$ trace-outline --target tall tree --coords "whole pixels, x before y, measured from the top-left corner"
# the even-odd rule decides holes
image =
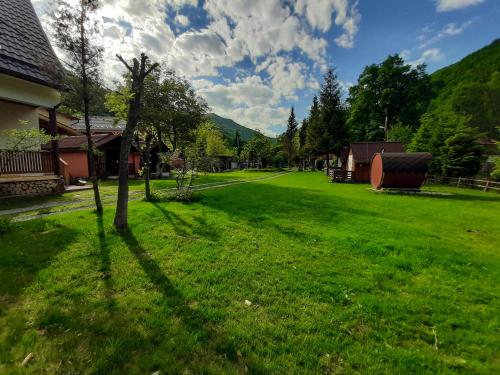
[[[144,79],[159,65],[155,63],[148,67],[147,64],[148,57],[142,52],[139,62],[135,57],[131,67],[121,56],[117,55],[119,59],[125,66],[131,75],[132,83],[131,96],[129,102],[127,123],[122,135],[121,142],[119,165],[119,177],[118,194],[114,225],[119,230],[125,230],[128,226],[128,178],[129,174],[128,161],[129,154],[135,131],[139,122],[142,102],[142,98],[144,87]]]
[[[74,90],[81,92],[81,99],[83,106],[89,167],[89,172],[92,182],[96,209],[99,214],[103,211],[100,195],[96,167],[96,154],[92,137],[89,118],[91,110],[91,89],[99,82],[99,67],[102,60],[103,47],[96,43],[100,31],[96,21],[92,20],[92,15],[99,7],[99,0],[81,0],[74,6],[63,0],[59,0],[56,5],[52,23],[57,46],[66,52],[67,58],[66,63],[76,79],[69,81],[75,83]]]
[[[345,110],[342,102],[340,86],[338,79],[333,69],[330,68],[324,78],[324,82],[321,88],[319,102],[315,96],[309,118],[309,124],[307,134],[307,142],[311,151],[315,156],[326,155],[326,171],[328,174],[329,166],[329,155],[332,153],[339,155],[342,149],[349,141],[345,117]]]
[[[294,107],[292,107],[288,120],[287,125],[287,129],[282,137],[283,150],[284,150],[286,157],[287,155],[288,166],[292,166],[291,165],[296,155],[296,136],[298,128],[298,123],[297,123],[294,111]]]
[[[425,113],[428,107],[432,93],[430,79],[425,70],[425,65],[420,65],[415,68],[405,63],[399,55],[392,55],[380,64],[374,64],[366,67],[358,80],[358,84],[350,88],[350,96],[348,100],[350,106],[349,115],[347,120],[353,139],[357,141],[373,141],[387,139],[390,131],[396,124],[410,128],[413,133],[418,129],[421,115]]]
[[[308,118],[304,119],[301,126],[299,130],[299,154],[301,161],[301,168],[305,170],[306,164],[306,160],[308,155],[307,138],[308,122]]]

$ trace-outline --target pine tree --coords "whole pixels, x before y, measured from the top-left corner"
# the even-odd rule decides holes
[[[296,142],[295,140],[298,128],[298,124],[295,116],[294,109],[292,106],[289,118],[287,124],[287,129],[282,140],[283,144],[283,149],[287,158],[289,167],[296,155]]]
[[[308,142],[311,152],[315,155],[326,155],[327,161],[327,174],[329,167],[329,155],[332,153],[339,155],[344,146],[348,144],[349,138],[348,129],[346,125],[346,112],[342,104],[340,85],[337,77],[333,69],[329,69],[324,79],[320,94],[319,103],[316,97],[314,99],[309,120],[308,138]]]

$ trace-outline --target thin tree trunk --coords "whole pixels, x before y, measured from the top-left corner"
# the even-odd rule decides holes
[[[146,138],[146,147],[144,157],[145,163],[144,167],[145,187],[145,192],[146,200],[149,201],[151,200],[150,179],[150,175],[151,143],[151,137],[148,135]]]
[[[326,174],[328,177],[329,173],[329,153],[327,153],[326,162]]]
[[[92,182],[97,214],[102,214],[103,210],[99,189],[98,180],[96,170],[94,148],[90,125],[89,110],[88,78],[86,72],[86,63],[85,50],[86,50],[84,34],[84,22],[85,16],[83,16],[80,25],[80,34],[82,45],[81,51],[82,65],[82,80],[83,90],[84,112],[85,125],[88,151],[89,172]],[[85,10],[82,6],[82,10],[85,15]]]
[[[128,225],[127,215],[128,209],[128,197],[129,193],[128,188],[129,173],[128,166],[128,159],[130,152],[133,135],[133,130],[129,129],[125,129],[121,141],[120,153],[119,170],[117,205],[114,221],[114,224],[117,229],[122,230],[126,229]]]
[[[128,166],[128,159],[135,130],[139,121],[144,80],[149,73],[159,65],[155,63],[146,72],[146,66],[147,56],[141,53],[141,61],[134,59],[133,69],[125,62],[121,56],[117,56],[132,74],[132,92],[134,95],[129,102],[128,121],[122,136],[121,142],[119,168],[119,181],[117,202],[114,223],[115,227],[120,231],[126,230],[128,226],[128,195],[129,197],[128,184],[129,175]]]

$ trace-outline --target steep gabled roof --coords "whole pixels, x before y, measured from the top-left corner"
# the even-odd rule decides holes
[[[0,73],[5,74],[58,89],[62,87],[61,81],[64,76],[64,71],[48,40],[32,5],[30,0],[0,0]]]
[[[373,157],[376,153],[380,153],[385,152],[392,153],[397,152],[402,153],[405,151],[403,143],[397,142],[355,142],[351,144],[351,150],[353,157],[355,163],[362,163],[364,164],[371,163]]]
[[[115,124],[115,120],[114,117],[108,116],[90,116],[90,126],[92,131],[111,132],[121,132],[125,129],[126,123],[122,119]],[[81,131],[85,130],[85,124],[83,118],[72,124],[74,128]]]

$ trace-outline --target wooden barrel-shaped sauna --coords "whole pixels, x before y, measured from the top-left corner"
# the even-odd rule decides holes
[[[425,181],[428,169],[429,162],[432,158],[431,153],[420,152],[415,153],[378,153],[373,156],[371,167],[371,183],[374,189],[392,188],[397,189],[419,189]]]

